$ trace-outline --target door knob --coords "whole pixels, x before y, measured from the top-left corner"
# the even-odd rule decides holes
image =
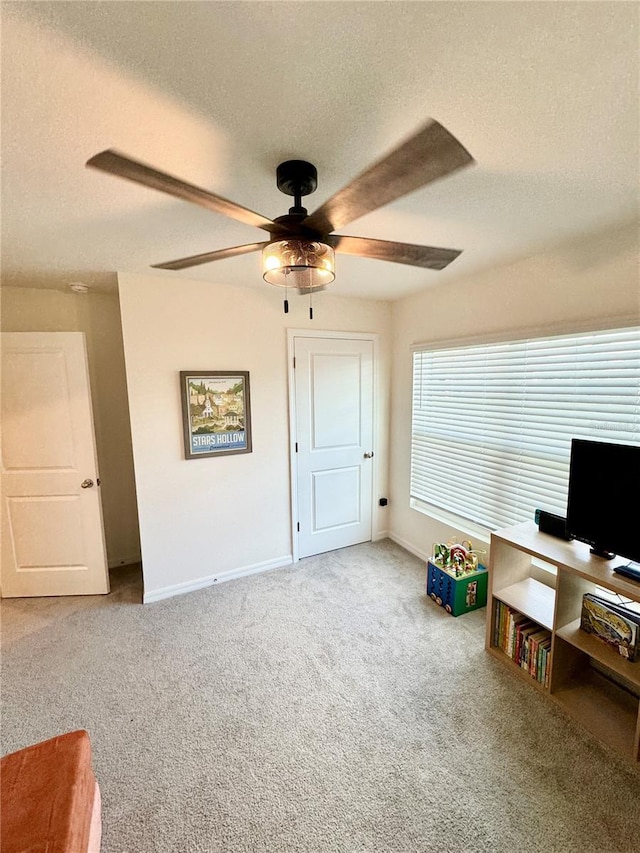
[[[374,454],[373,450],[372,452],[365,452],[364,454],[364,458],[367,459],[373,458]]]
[[[88,478],[84,480],[81,484],[81,488],[85,489],[93,487],[94,483],[94,481],[93,480]]]

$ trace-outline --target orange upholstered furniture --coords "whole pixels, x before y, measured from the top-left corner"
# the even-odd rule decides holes
[[[1,853],[99,853],[101,832],[100,793],[92,768],[90,739],[86,731],[78,730],[31,746],[3,757],[0,766],[1,780]]]

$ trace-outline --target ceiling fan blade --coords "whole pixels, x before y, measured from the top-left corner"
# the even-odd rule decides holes
[[[325,239],[340,253],[353,255],[438,270],[442,270],[461,254],[460,250],[433,247],[365,238],[336,235],[331,235]]]
[[[323,234],[339,229],[358,218],[459,169],[474,162],[473,158],[457,139],[436,121],[431,120],[419,132],[403,143],[340,190],[313,213],[304,220],[302,224]]]
[[[196,255],[159,264],[152,265],[153,268],[173,270],[179,270],[227,258],[260,250],[269,243],[267,241],[257,243],[247,244],[229,248]]]
[[[86,166],[118,176],[196,204],[244,223],[270,232],[277,227],[272,221],[251,210],[215,194],[183,181],[165,173],[160,172],[144,164],[129,158],[111,149],[99,153],[86,162]]]

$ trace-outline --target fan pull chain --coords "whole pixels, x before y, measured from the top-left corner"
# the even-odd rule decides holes
[[[284,312],[285,314],[289,313],[288,291],[289,290],[285,286]]]
[[[309,300],[310,298],[309,305],[309,319],[313,321],[313,316],[312,295],[312,289],[310,289],[309,292]]]

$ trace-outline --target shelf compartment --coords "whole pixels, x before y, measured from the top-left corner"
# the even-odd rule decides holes
[[[578,723],[620,754],[637,761],[636,729],[638,717],[638,699],[594,669],[586,667],[582,672],[574,675],[574,679],[550,695],[552,699],[566,711]]]
[[[583,652],[626,680],[635,687],[636,691],[640,691],[640,661],[630,662],[601,640],[580,628],[580,619],[576,619],[567,625],[556,630],[556,636]]]
[[[543,627],[552,630],[555,605],[555,599],[556,593],[554,589],[532,578],[528,577],[507,587],[493,591],[492,595],[510,607],[518,611]]]
[[[552,635],[550,630],[545,628],[525,615],[494,598],[493,603],[493,627],[489,641],[489,648],[497,650],[508,659],[512,661],[514,665],[528,680],[532,680],[540,686],[544,686],[550,672]],[[542,669],[542,678],[538,677]],[[526,666],[521,666],[524,661]]]
[[[540,691],[549,694],[548,687],[541,683],[520,666],[505,652],[500,648],[496,646],[491,646],[487,649],[491,655],[501,661],[511,665],[509,668],[514,674],[523,679],[526,683],[530,684]]]

